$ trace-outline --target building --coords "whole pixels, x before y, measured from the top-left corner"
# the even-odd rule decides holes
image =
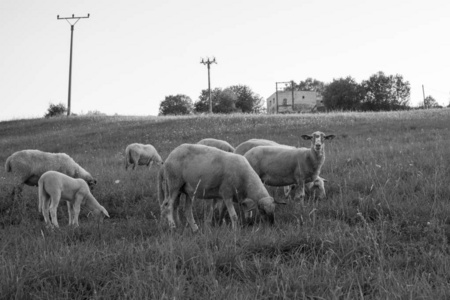
[[[267,114],[288,113],[292,113],[309,112],[314,111],[318,109],[323,108],[323,103],[321,95],[314,91],[279,91],[272,94],[267,100]],[[278,106],[277,103],[277,98],[278,100]]]

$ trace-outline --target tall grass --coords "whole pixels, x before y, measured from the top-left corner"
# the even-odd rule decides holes
[[[150,117],[77,117],[43,120],[22,120],[0,123],[1,162],[17,150],[30,149],[67,153],[95,176],[99,182],[93,194],[112,216],[99,226],[82,213],[79,229],[68,228],[65,205],[61,204],[58,213],[61,229],[48,232],[37,210],[37,188],[25,187],[22,200],[13,200],[10,194],[13,184],[10,174],[0,168],[0,299],[326,299],[448,299],[450,295],[449,217],[450,207],[450,109],[382,113],[336,113],[311,115],[265,116],[237,115],[158,118]],[[276,226],[257,225],[241,228],[234,232],[227,226],[209,228],[202,224],[200,232],[194,234],[184,227],[171,231],[159,217],[159,206],[156,196],[156,168],[125,172],[123,152],[126,146],[132,142],[152,143],[164,158],[180,143],[194,143],[205,137],[224,139],[236,146],[249,138],[264,138],[295,146],[310,146],[299,136],[318,130],[338,136],[326,145],[326,159],[321,175],[327,179],[327,199],[323,201],[309,200],[303,205],[291,201],[284,207],[276,207]],[[198,223],[203,224],[203,202],[195,204],[195,217]],[[281,197],[281,191],[269,189],[277,197]]]

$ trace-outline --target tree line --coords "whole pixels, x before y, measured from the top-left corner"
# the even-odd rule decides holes
[[[256,94],[246,85],[234,85],[224,89],[218,88],[211,90],[212,110],[213,113],[223,113],[225,114],[238,112],[245,113],[261,113],[265,111],[265,105],[264,100],[260,95]],[[159,115],[182,115],[196,113],[202,113],[209,112],[209,103],[208,90],[202,90],[198,100],[194,103],[190,97],[182,94],[166,96],[164,100],[160,104]]]
[[[315,91],[322,96],[324,106],[326,110],[361,111],[384,111],[410,109],[410,83],[400,75],[388,75],[380,71],[359,83],[351,76],[335,79],[328,84],[316,79],[309,78],[286,87],[285,91],[293,89],[303,91]],[[252,113],[260,113],[265,112],[265,102],[263,98],[253,92],[247,85],[237,85],[223,89],[217,88],[212,91],[212,113],[231,113],[235,112]],[[198,100],[194,103],[187,95],[166,96],[161,103],[159,113],[161,115],[174,115],[209,112],[208,90],[202,90]],[[441,107],[432,96],[427,96],[420,108],[430,108]]]

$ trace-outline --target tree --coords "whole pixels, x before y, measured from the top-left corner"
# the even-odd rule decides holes
[[[212,105],[212,109],[213,113],[232,113],[237,111],[236,107],[237,97],[236,95],[230,88],[223,90],[219,88],[215,88],[215,89],[211,91]],[[194,110],[199,113],[205,112],[209,112],[209,107],[208,90],[202,90],[201,94],[198,101],[194,105]]]
[[[166,95],[165,99],[161,102],[159,110],[159,115],[186,115],[192,113],[193,109],[193,103],[190,97],[182,94],[167,96]]]
[[[65,105],[61,103],[55,105],[55,104],[50,103],[48,110],[47,108],[47,113],[43,116],[46,118],[57,117],[65,115],[67,113],[67,109]]]
[[[381,111],[382,110],[394,110],[407,108],[410,100],[410,85],[408,81],[404,81],[402,75],[386,75],[380,71],[372,76],[361,84],[364,89],[365,93],[362,105],[363,110]]]
[[[326,108],[330,110],[355,110],[359,109],[360,104],[364,94],[362,87],[351,77],[349,76],[345,78],[335,79],[329,84],[325,86],[323,94],[323,102]]]
[[[424,107],[425,109],[434,108],[442,108],[432,96],[427,96],[424,100]]]
[[[300,81],[299,84],[295,84],[295,89],[301,91],[315,91],[322,95],[324,91],[325,87],[325,86],[324,82],[309,77],[304,81]],[[290,87],[287,89],[290,90]]]
[[[253,92],[248,86],[244,85],[235,85],[228,88],[237,95],[236,105],[236,109],[237,109],[244,113],[261,113],[264,103],[263,98]]]

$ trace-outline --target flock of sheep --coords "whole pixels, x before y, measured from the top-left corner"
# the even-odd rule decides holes
[[[185,205],[184,209],[186,221],[194,232],[198,230],[192,211],[193,199],[207,199],[209,210],[205,221],[212,222],[213,211],[216,207],[220,212],[219,222],[228,211],[233,229],[237,229],[238,217],[232,202],[237,203],[244,215],[244,221],[251,219],[254,212],[258,210],[262,220],[274,224],[275,204],[287,204],[282,200],[275,200],[268,192],[265,185],[285,188],[286,196],[294,191],[294,199],[304,201],[305,189],[321,198],[325,197],[325,180],[319,176],[325,158],[324,141],[333,139],[335,135],[326,135],[318,130],[310,135],[302,135],[303,139],[311,141],[311,148],[297,148],[262,139],[252,139],[242,143],[234,149],[228,142],[210,138],[202,140],[196,144],[183,144],[174,149],[163,162],[154,146],[135,143],[128,145],[125,151],[125,170],[131,165],[134,170],[137,164],[150,166],[154,163],[160,166],[158,173],[158,197],[161,209],[161,217],[167,218],[170,227],[174,228],[181,223],[178,210],[181,195],[185,195]],[[69,225],[78,226],[78,219],[81,205],[86,206],[100,221],[105,216],[110,217],[107,211],[90,193],[97,181],[70,157],[63,153],[49,153],[36,150],[21,150],[8,157],[5,164],[6,172],[11,172],[17,184],[12,193],[20,195],[24,184],[39,187],[39,211],[43,214],[46,225],[50,227],[58,227],[56,210],[61,199],[68,203]]]

